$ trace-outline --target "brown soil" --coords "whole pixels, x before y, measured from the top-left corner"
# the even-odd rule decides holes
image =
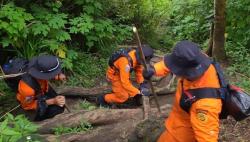
[[[73,134],[67,134],[60,136],[60,140],[68,142],[69,141],[105,141],[110,142],[115,141],[120,142],[144,142],[146,141],[151,142],[155,141],[160,134],[164,129],[164,122],[165,118],[156,118],[145,121],[141,121],[140,119],[135,119],[135,122],[132,117],[131,120],[129,119],[120,123],[110,125],[98,126],[94,126],[94,129],[88,132]],[[236,122],[233,118],[229,118],[226,120],[221,120],[220,131],[220,142],[250,142],[250,118],[239,122]],[[84,99],[77,97],[79,98],[67,98],[67,102],[72,110],[81,109],[78,104]],[[159,96],[160,106],[167,104],[171,106],[173,99],[174,95],[167,95],[163,96]],[[156,107],[153,97],[150,100],[151,107]],[[48,138],[52,138],[52,142],[56,136],[52,134],[49,134]],[[19,114],[23,111],[15,111],[16,114]],[[126,105],[121,107],[122,108],[126,108]],[[139,108],[134,106],[132,108]],[[137,117],[139,116],[134,116]]]

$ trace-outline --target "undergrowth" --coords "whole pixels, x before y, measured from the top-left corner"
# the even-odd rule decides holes
[[[85,100],[84,100],[80,102],[79,105],[80,108],[86,110],[91,110],[89,111],[96,109],[96,106],[95,106],[91,103]]]
[[[227,69],[226,70],[226,75],[227,75],[229,79],[231,84],[233,84],[242,88],[249,93],[250,93],[250,75],[249,77],[250,71],[250,53],[249,49],[245,46],[239,43],[227,42],[226,43],[226,48],[227,54],[229,58],[229,62],[231,63]]]
[[[91,87],[95,86],[97,82],[105,76],[105,72],[107,67],[107,58],[103,57],[99,57],[95,55],[91,54],[83,53],[79,53],[78,59],[74,62],[74,66],[72,71],[72,75],[68,78],[66,85],[74,86]]]
[[[67,127],[61,126],[54,128],[53,129],[54,133],[57,135],[59,135],[71,133],[86,132],[92,130],[93,128],[93,126],[88,122],[83,122],[85,121],[81,122],[79,126],[71,128],[72,127]]]
[[[17,141],[23,137],[25,138],[23,139],[30,138],[30,135],[36,132],[38,128],[38,126],[29,121],[24,115],[19,115],[15,117],[11,114],[7,114],[7,115],[4,120],[5,121],[0,122],[0,141],[3,142],[13,142]]]
[[[16,94],[12,91],[11,90],[6,84],[3,80],[0,80],[0,114],[2,117],[3,113],[4,113],[8,111],[12,108],[16,106],[18,104],[16,100]]]

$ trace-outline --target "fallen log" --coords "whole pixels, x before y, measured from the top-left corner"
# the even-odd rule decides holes
[[[57,141],[68,142],[75,141],[73,142],[88,141],[96,141],[109,142],[113,141],[126,142],[148,142],[155,141],[164,129],[164,120],[167,116],[169,112],[171,105],[165,105],[161,107],[162,112],[166,115],[163,117],[155,117],[157,112],[158,112],[156,108],[152,108],[150,118],[146,120],[143,120],[142,115],[142,109],[114,109],[110,110],[106,109],[92,111],[93,115],[84,115],[85,111],[72,114],[66,114],[64,121],[63,119],[62,121],[63,115],[59,116],[61,118],[56,117],[40,123],[41,128],[39,130],[40,134],[42,132],[47,135],[41,135],[47,140],[51,142]],[[87,132],[74,133],[66,134],[59,136],[52,135],[47,133],[48,132],[50,133],[54,126],[63,126],[72,127],[81,124],[79,118],[87,120],[88,119],[90,123],[94,126],[94,129]],[[51,131],[45,131],[49,129]]]
[[[87,142],[89,141],[98,142],[98,141],[105,142],[149,142],[156,141],[160,135],[164,130],[164,119],[159,119],[155,118],[157,119],[148,119],[144,121],[137,119],[135,121],[125,120],[125,121],[110,125],[107,125],[100,127],[88,132],[75,133],[65,134],[60,136],[50,135],[42,135],[47,141],[52,142],[56,141],[67,142],[73,142],[71,141],[78,142],[85,141]]]
[[[108,125],[113,123],[117,123],[119,121],[123,121],[128,119],[132,120],[134,116],[136,116],[142,119],[142,110],[140,109],[96,109],[98,110],[90,111],[82,111],[71,113],[58,115],[52,119],[49,119],[39,123],[37,123],[40,127],[38,131],[39,133],[46,134],[53,133],[53,128],[61,126],[66,127],[74,127],[78,126],[82,122],[88,122],[92,124],[94,126],[104,125]]]
[[[97,97],[97,96],[112,92],[111,87],[112,86],[105,86],[90,88],[77,87],[65,86],[66,87],[62,87],[56,88],[56,92],[59,94],[61,94],[65,96],[74,96],[91,97]]]
[[[52,142],[56,141],[65,142],[80,142],[84,141],[89,142],[113,142],[117,141],[122,142],[126,142],[128,141],[128,137],[133,133],[135,133],[135,129],[137,124],[138,124],[139,120],[138,119],[134,121],[129,120],[125,120],[122,122],[116,123],[116,124],[101,126],[103,127],[98,127],[95,129],[91,131],[87,132],[76,133],[66,134],[59,136],[49,135],[43,136],[46,137],[47,141]]]
[[[107,85],[109,86],[103,86],[91,88],[75,87],[68,86],[60,87],[56,88],[56,92],[65,96],[85,97],[95,97],[112,92],[111,85]],[[172,78],[171,74],[170,76],[164,77],[155,77],[154,80],[155,82],[152,84],[154,85],[156,94],[159,95],[173,94],[174,90],[172,87],[171,90],[168,86],[168,85]]]
[[[51,119],[46,120],[37,123],[40,127],[38,130],[39,133],[44,134],[53,134],[53,128],[60,127],[60,126],[67,127],[74,127],[78,126],[83,122],[88,122],[92,124],[94,126],[98,126],[109,125],[125,121],[126,120],[135,121],[136,119],[143,120],[143,112],[141,108],[137,108],[139,109],[99,109],[91,111],[81,111],[69,113],[66,113],[58,115]],[[161,107],[162,113],[165,115],[162,117],[166,117],[168,113],[171,106],[167,104]],[[157,108],[152,108],[150,113],[150,117],[155,116],[156,116],[157,112]]]
[[[112,86],[107,86],[91,88],[90,89],[81,87],[73,87],[68,86],[61,88],[56,88],[57,91],[55,91],[59,94],[70,97],[70,96],[75,97],[87,97],[85,98],[92,97],[97,97],[104,94],[110,93],[112,92],[111,87]],[[164,88],[157,88],[156,86],[155,90],[157,95],[161,96],[162,95],[174,94],[174,90],[167,90]]]

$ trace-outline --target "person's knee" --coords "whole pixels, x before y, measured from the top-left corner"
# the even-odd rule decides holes
[[[112,94],[108,94],[104,96],[104,100],[108,103],[123,103],[128,100],[129,96],[127,95],[122,95],[124,96]]]

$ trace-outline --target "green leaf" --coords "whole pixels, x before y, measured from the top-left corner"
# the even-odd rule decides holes
[[[38,22],[34,24],[33,24],[31,28],[35,36],[36,35],[42,34],[43,36],[47,36],[48,33],[50,29],[46,24],[44,24],[40,21]]]
[[[10,113],[8,113],[7,116],[8,119],[12,121],[14,120],[14,116]]]
[[[2,133],[4,129],[6,129],[8,123],[8,119],[5,119],[4,121],[0,123],[0,132]]]
[[[70,40],[71,39],[70,34],[62,30],[61,30],[57,32],[56,35],[56,39],[63,42],[63,41]]]
[[[95,11],[95,7],[94,6],[90,6],[88,5],[84,7],[84,11],[88,14],[94,14]]]
[[[5,47],[9,46],[12,42],[13,41],[8,38],[3,38],[3,39],[0,43],[1,43],[3,47]]]
[[[7,135],[10,136],[15,135],[19,136],[20,135],[21,137],[21,133],[19,132],[14,131],[14,130],[9,129],[5,129],[1,132],[3,135]]]
[[[67,22],[65,19],[66,17],[67,19],[67,15],[65,14],[57,14],[55,15],[51,15],[51,16],[48,20],[48,25],[52,28],[57,29],[64,28],[64,27]]]
[[[19,140],[22,136],[20,135],[16,135],[12,136],[9,140],[9,142],[15,142]]]
[[[70,24],[72,25],[70,28],[70,33],[77,33],[79,32],[83,34],[90,32],[90,30],[94,28],[93,19],[92,17],[86,14],[82,14],[80,17],[76,17],[76,18],[70,20]]]

